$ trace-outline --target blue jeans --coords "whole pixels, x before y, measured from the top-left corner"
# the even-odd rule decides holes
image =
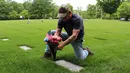
[[[80,39],[72,41],[71,44],[74,50],[76,58],[78,59],[82,59],[82,60],[86,58],[88,55],[88,51],[87,50],[83,50],[82,41],[83,43],[82,39],[83,41],[83,38],[80,38]],[[68,37],[69,37],[67,33],[66,32],[62,32],[60,37],[61,37],[64,42]],[[49,49],[47,48],[49,48],[47,44],[46,46],[46,48],[45,52],[49,51]],[[53,35],[56,31],[57,30],[51,30],[51,32]],[[45,42],[46,37],[44,40]]]

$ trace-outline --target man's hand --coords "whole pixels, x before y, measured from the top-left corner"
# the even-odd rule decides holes
[[[61,50],[63,49],[64,45],[63,43],[62,43],[58,45],[58,49]]]
[[[59,41],[61,41],[63,39],[59,36],[52,36],[53,39]]]
[[[53,39],[57,39],[59,36],[54,36],[56,35],[52,36]]]

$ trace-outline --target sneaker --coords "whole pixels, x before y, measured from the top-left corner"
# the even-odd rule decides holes
[[[50,58],[51,57],[51,53],[49,52],[45,52],[43,57],[41,58]]]
[[[83,48],[83,50],[87,50],[89,54],[90,55],[94,55],[94,53],[87,47],[85,48]]]

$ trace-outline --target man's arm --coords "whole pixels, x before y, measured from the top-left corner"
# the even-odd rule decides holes
[[[55,33],[54,36],[60,36],[61,34],[61,33],[63,26],[61,19],[58,20],[58,25]]]
[[[60,44],[58,47],[61,49],[67,44],[73,41],[74,40],[76,40],[80,31],[80,29],[73,29],[73,32],[71,36]]]

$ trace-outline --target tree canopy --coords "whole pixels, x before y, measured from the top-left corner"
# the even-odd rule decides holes
[[[97,0],[98,4],[102,7],[103,11],[111,15],[112,14],[116,12],[118,7],[119,7],[119,6],[121,2],[120,0]]]
[[[118,12],[116,12],[120,15],[118,16],[125,18],[126,21],[128,21],[128,19],[130,16],[130,2],[123,2],[118,9]]]
[[[32,19],[36,19],[51,18],[57,18],[57,17],[59,6],[57,6],[54,2],[53,4],[52,0],[27,0],[23,3],[19,3],[14,1],[15,0],[0,0],[0,20],[11,19],[20,19],[20,15],[21,16],[25,19],[29,19],[28,18]],[[67,4],[70,8],[71,11],[79,15],[81,15],[81,17],[89,19],[102,18],[109,19],[107,18],[112,19],[120,19],[118,18],[122,17],[126,18],[127,21],[130,16],[129,15],[130,12],[129,11],[130,5],[129,7],[130,0],[97,0],[97,4],[95,5],[93,5],[89,4],[88,6],[86,5],[87,6],[86,10],[82,10],[82,7],[77,7],[77,10],[74,10],[72,5],[71,4]]]
[[[52,12],[53,13],[57,13],[55,12],[59,9],[58,8],[53,2],[52,4],[52,0],[37,0],[29,1],[31,0],[26,1],[23,3],[18,3],[12,0],[0,0],[0,19],[16,19],[20,18],[17,16],[22,16],[26,19],[30,17],[31,18],[36,18],[34,19],[41,18],[48,18],[52,16]],[[55,18],[56,18],[56,14],[55,15],[55,16],[52,17]],[[55,7],[57,8],[54,8]]]

